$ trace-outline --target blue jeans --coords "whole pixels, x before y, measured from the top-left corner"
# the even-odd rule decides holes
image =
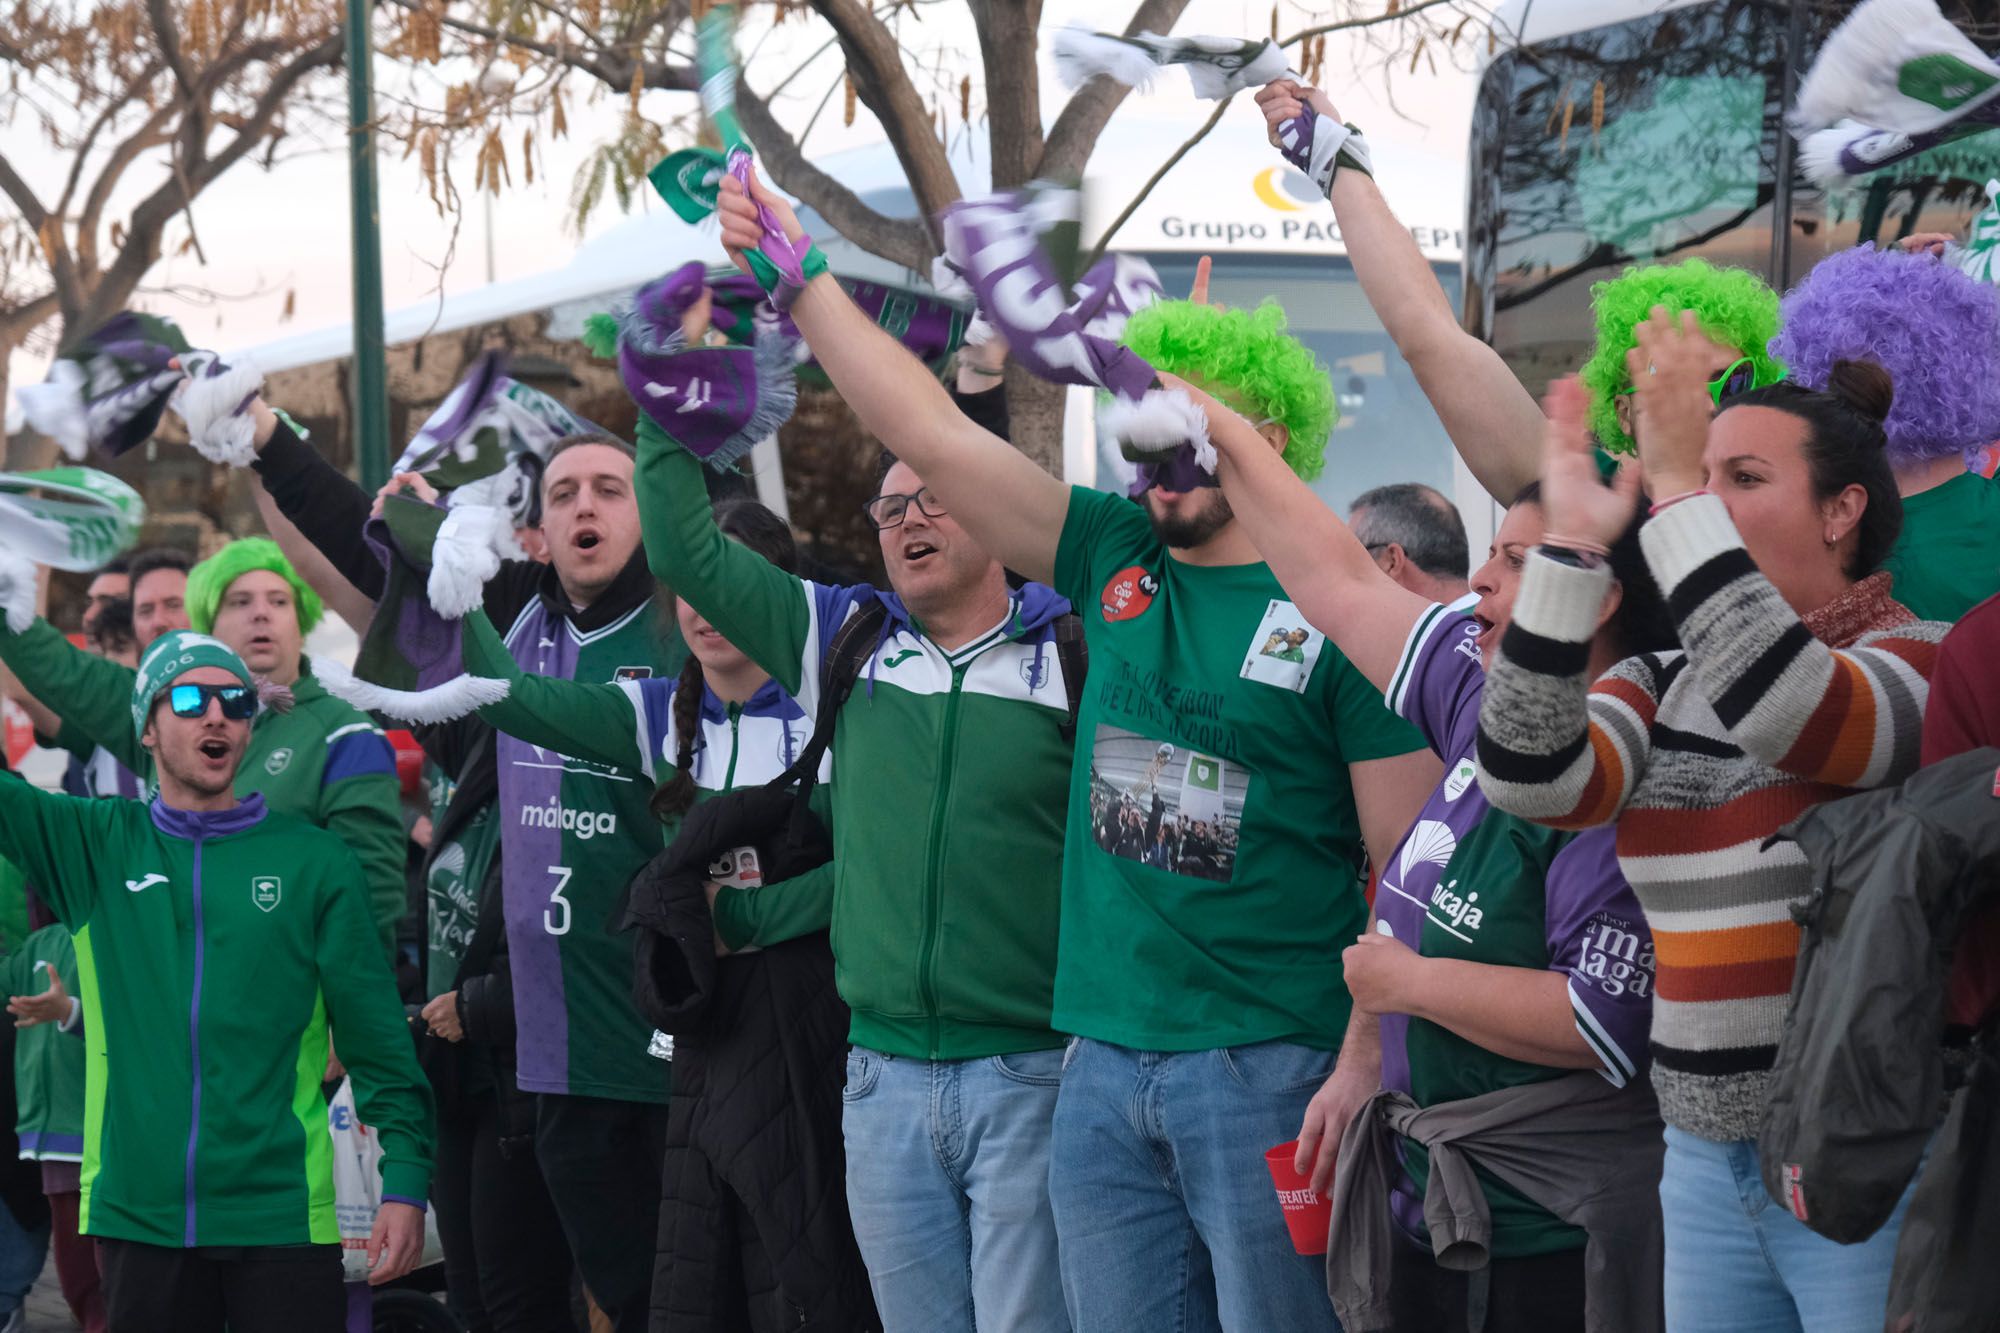
[[[936,1061],[890,1056],[857,1046],[849,1051],[843,1117],[850,1215],[885,1333],[1067,1333],[1054,1223],[1048,1197],[1050,1127],[1061,1079],[1062,1051],[1054,1050],[954,1061]]]
[[[1914,1180],[1883,1227],[1865,1241],[1845,1246],[1814,1233],[1769,1196],[1762,1181],[1758,1148],[1753,1140],[1717,1143],[1668,1126],[1660,1190],[1665,1234],[1665,1302],[1668,1333],[1879,1333],[1883,1329],[1892,1264]]]
[[[1142,1052],[1079,1037],[1071,1045],[1056,1113],[1050,1187],[1061,1242],[1065,1294],[1077,1333],[1143,1329],[1151,1333],[1290,1333],[1339,1329],[1326,1289],[1323,1257],[1296,1254],[1262,1154],[1297,1135],[1309,1099],[1334,1068],[1336,1053],[1280,1042],[1191,1053]]]
[[[23,1228],[4,1204],[0,1204],[0,1324],[4,1324],[21,1308],[26,1296],[44,1269],[51,1234],[50,1224],[45,1219],[34,1231]]]

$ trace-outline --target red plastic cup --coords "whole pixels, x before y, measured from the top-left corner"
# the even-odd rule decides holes
[[[1323,1255],[1327,1252],[1331,1215],[1331,1200],[1310,1188],[1310,1177],[1297,1172],[1293,1166],[1299,1144],[1295,1140],[1270,1149],[1264,1155],[1288,1229],[1297,1252],[1302,1255]]]

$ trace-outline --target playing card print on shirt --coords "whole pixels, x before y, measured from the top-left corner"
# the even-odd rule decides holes
[[[1249,644],[1239,673],[1241,677],[1303,693],[1325,642],[1325,636],[1309,626],[1296,606],[1288,601],[1272,599]]]

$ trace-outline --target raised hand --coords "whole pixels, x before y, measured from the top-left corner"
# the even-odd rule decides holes
[[[1625,531],[1637,504],[1641,468],[1631,462],[1621,468],[1612,486],[1606,487],[1600,479],[1593,441],[1587,425],[1587,398],[1575,377],[1565,377],[1552,383],[1543,404],[1547,420],[1541,482],[1541,504],[1551,544],[1563,544],[1555,538],[1609,549]]]
[[[1955,238],[1949,233],[1926,232],[1913,234],[1898,241],[1897,246],[1907,253],[1927,253],[1936,258],[1942,258],[1946,248]]]
[[[1649,491],[1657,501],[1700,488],[1704,483],[1703,455],[1715,406],[1707,386],[1714,358],[1714,346],[1702,335],[1695,313],[1682,310],[1677,318],[1663,306],[1655,306],[1647,320],[1635,329],[1637,344],[1627,355],[1627,369],[1636,392],[1635,435]]]
[[[378,492],[371,508],[371,517],[380,517],[385,500],[393,495],[409,494],[426,503],[435,504],[440,494],[422,473],[404,472],[395,474]]]
[[[745,273],[752,272],[745,253],[760,249],[765,235],[759,204],[775,217],[788,241],[796,242],[804,233],[791,206],[765,186],[753,167],[750,173],[751,192],[746,192],[742,182],[732,175],[725,175],[720,183],[717,206],[722,242],[731,260]]]
[[[1274,146],[1280,146],[1279,131],[1283,124],[1300,116],[1309,109],[1336,121],[1340,120],[1339,113],[1325,93],[1317,88],[1288,79],[1278,79],[1255,94],[1255,100],[1266,121],[1268,141]]]

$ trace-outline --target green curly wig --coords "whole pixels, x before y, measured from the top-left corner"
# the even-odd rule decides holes
[[[1754,361],[1759,386],[1776,383],[1785,373],[1766,348],[1779,329],[1779,297],[1766,283],[1744,270],[1715,267],[1698,258],[1676,264],[1629,267],[1619,278],[1594,284],[1591,291],[1596,328],[1595,350],[1578,375],[1590,398],[1590,424],[1599,441],[1611,453],[1631,453],[1636,442],[1617,422],[1616,395],[1631,386],[1625,356],[1636,344],[1634,332],[1655,306],[1696,311],[1703,332],[1715,342],[1740,349]]]
[[[1194,381],[1256,417],[1271,418],[1285,425],[1289,436],[1282,458],[1303,481],[1313,481],[1323,470],[1325,446],[1338,414],[1328,369],[1300,342],[1286,333],[1286,315],[1277,303],[1267,300],[1253,310],[1223,309],[1178,300],[1157,302],[1132,316],[1125,327],[1122,343],[1158,370]]]
[[[301,635],[310,634],[322,619],[323,605],[320,596],[297,575],[296,571],[277,544],[268,538],[246,538],[233,541],[189,570],[185,594],[185,606],[192,628],[203,635],[211,632],[226,589],[242,575],[259,570],[276,573],[290,584]]]

